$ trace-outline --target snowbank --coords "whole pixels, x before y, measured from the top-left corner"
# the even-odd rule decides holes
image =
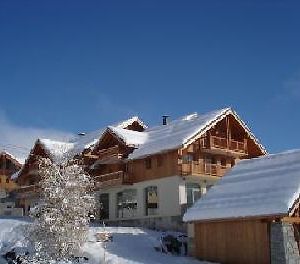
[[[209,262],[201,262],[194,259],[193,258],[169,255],[155,251],[153,247],[159,245],[159,238],[161,233],[144,229],[129,227],[106,227],[105,229],[102,227],[91,227],[88,241],[83,248],[84,255],[88,257],[91,264],[108,263],[112,264],[116,263],[121,264],[140,264],[144,263],[151,264],[203,264]],[[0,255],[15,247],[19,247],[26,246],[26,242],[24,239],[22,226],[28,224],[27,222],[9,219],[0,219]],[[104,231],[110,232],[113,236],[113,242],[96,242],[95,233]]]

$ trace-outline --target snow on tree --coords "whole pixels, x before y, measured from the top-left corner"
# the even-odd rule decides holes
[[[41,197],[39,206],[34,210],[35,220],[28,233],[28,238],[34,246],[35,251],[35,255],[27,258],[26,262],[35,263],[49,263],[48,260],[68,261],[77,256],[80,256],[80,248],[87,239],[89,224],[89,213],[94,210],[93,182],[89,176],[85,174],[82,167],[77,161],[73,160],[61,163],[54,163],[49,159],[41,159],[39,165],[39,174],[41,178],[39,184]]]

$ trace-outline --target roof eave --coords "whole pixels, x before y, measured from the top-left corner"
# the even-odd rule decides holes
[[[185,220],[182,220],[187,223],[200,223],[219,222],[240,221],[255,220],[269,220],[280,219],[288,215],[289,214],[285,213],[280,214],[276,213],[278,214],[255,215],[251,216],[228,217],[222,218],[204,219]]]
[[[191,144],[194,140],[200,137],[213,127],[220,121],[225,117],[230,114],[232,114],[235,118],[246,131],[249,136],[255,143],[260,149],[264,155],[268,154],[267,150],[265,148],[254,135],[246,124],[238,115],[232,108],[227,108],[219,115],[207,125],[202,129],[198,131],[191,136],[184,142],[183,141],[183,146],[186,147]]]

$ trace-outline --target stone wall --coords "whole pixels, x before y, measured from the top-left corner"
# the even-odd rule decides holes
[[[299,264],[300,262],[299,250],[294,235],[294,229],[292,224],[279,222],[277,223],[272,223],[271,226],[270,235],[271,257],[271,264]]]

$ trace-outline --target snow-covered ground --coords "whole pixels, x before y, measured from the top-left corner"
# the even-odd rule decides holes
[[[159,245],[159,238],[161,233],[145,229],[130,227],[106,227],[105,231],[110,232],[113,236],[113,242],[96,242],[95,233],[104,231],[104,227],[90,227],[89,240],[83,247],[84,255],[89,257],[89,263],[93,264],[108,263],[114,263],[118,264],[125,263],[147,263],[155,264],[162,263],[166,264],[170,263],[175,264],[183,264],[187,263],[196,264],[203,264],[206,262],[201,262],[189,257],[176,256],[170,255],[155,251],[154,247]],[[0,255],[13,248],[17,248],[27,245],[23,235],[22,226],[29,223],[27,222],[14,219],[0,219]],[[0,264],[2,264],[1,259],[0,260]]]

